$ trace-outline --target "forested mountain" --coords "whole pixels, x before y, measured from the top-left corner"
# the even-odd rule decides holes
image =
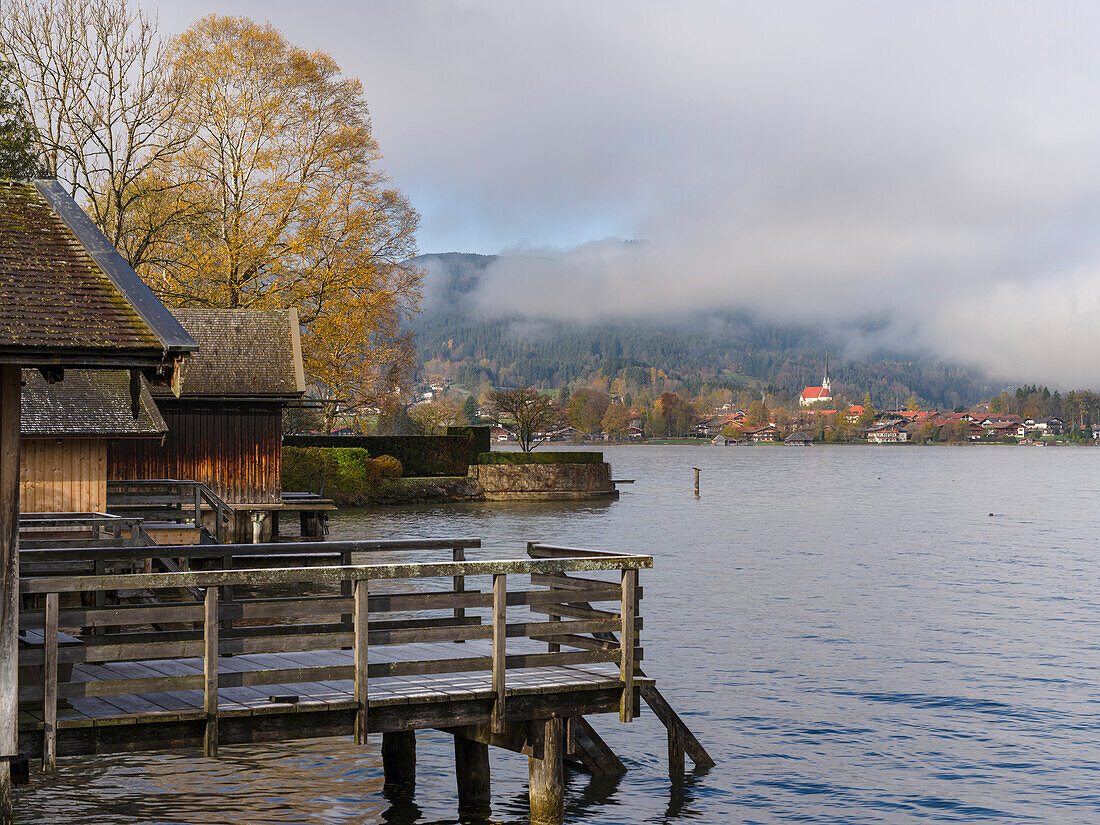
[[[487,386],[532,385],[549,389],[601,384],[620,391],[681,389],[693,395],[716,388],[763,390],[789,396],[821,381],[825,349],[831,349],[830,370],[835,394],[861,400],[868,390],[877,404],[903,403],[913,394],[924,403],[940,407],[975,403],[1001,389],[979,373],[935,360],[910,360],[884,353],[861,360],[843,358],[842,343],[815,329],[764,323],[746,314],[713,310],[675,319],[615,320],[583,325],[514,317],[487,317],[478,311],[475,300],[484,272],[496,256],[449,253],[422,256],[416,260],[428,270],[425,307],[413,323],[424,380],[437,375],[476,391]]]

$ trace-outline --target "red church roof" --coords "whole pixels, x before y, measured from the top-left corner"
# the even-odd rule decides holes
[[[801,398],[807,400],[822,400],[831,399],[831,393],[822,387],[807,387],[802,391]]]

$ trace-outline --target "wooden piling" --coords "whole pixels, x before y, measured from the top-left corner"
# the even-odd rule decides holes
[[[369,700],[368,699],[368,645],[369,613],[368,609],[369,579],[360,579],[355,582],[354,597],[354,688],[357,707],[354,730],[355,744],[364,745],[367,741]]]
[[[492,689],[495,697],[491,717],[491,730],[496,734],[504,731],[504,722],[506,687],[505,673],[506,669],[506,574],[494,574],[493,579],[492,628]]]
[[[631,722],[634,715],[634,691],[633,678],[634,672],[635,590],[637,570],[629,569],[621,572],[621,600],[620,604],[621,620],[620,645],[620,678],[624,686],[620,701],[619,715],[622,722]]]
[[[13,821],[13,808],[10,758],[15,758],[18,748],[17,686],[18,682],[18,619],[19,611],[18,524],[19,460],[21,373],[18,365],[0,364],[0,825],[10,825]]]
[[[43,770],[52,771],[56,769],[57,705],[58,697],[58,617],[59,595],[55,593],[48,593],[45,600],[43,688]]]
[[[217,756],[218,746],[218,654],[219,648],[218,587],[206,587],[204,607],[204,710],[206,719],[203,745],[204,755],[211,758]]]
[[[693,467],[694,473],[694,495],[699,497],[700,493],[700,477],[701,469]]]
[[[534,742],[534,755],[529,758],[529,785],[530,817],[532,825],[561,825],[564,819],[563,738],[563,719],[556,717],[548,719],[531,721],[531,729]]]
[[[413,731],[384,732],[382,743],[382,754],[384,773],[384,785],[399,788],[411,792],[415,786],[416,768],[416,752],[415,735]]]
[[[491,812],[490,765],[489,761],[488,744],[472,740],[457,734],[454,736],[455,768],[459,803],[458,808],[459,817],[488,817]]]

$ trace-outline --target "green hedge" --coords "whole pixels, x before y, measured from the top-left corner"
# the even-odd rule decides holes
[[[282,451],[282,488],[287,491],[308,491],[310,478],[318,472],[324,475],[324,496],[333,500],[339,506],[355,506],[369,503],[382,478],[380,463],[371,459],[367,450],[360,448],[284,447]],[[314,479],[313,491],[318,492],[318,480]]]
[[[488,452],[480,454],[478,459],[480,464],[489,465],[559,464],[593,464],[604,463],[603,453],[595,451],[584,451],[570,452],[560,451],[558,452]]]
[[[425,436],[340,436],[294,435],[285,436],[283,440],[284,452],[286,447],[309,448],[357,448],[366,450],[373,456],[391,455],[401,463],[404,477],[458,476],[467,474],[468,468],[472,462],[471,444],[475,436],[469,432],[455,435]]]

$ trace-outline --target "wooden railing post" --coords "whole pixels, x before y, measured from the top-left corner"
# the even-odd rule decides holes
[[[218,587],[208,586],[205,593],[204,612],[204,705],[206,724],[204,736],[204,755],[208,757],[216,757],[218,748],[218,654],[219,650]]]
[[[341,597],[347,599],[352,598],[354,593],[354,582],[349,579],[345,579],[340,582]],[[354,632],[354,622],[352,613],[341,614],[340,620],[343,625]],[[341,553],[340,564],[345,567],[352,565],[352,556],[351,551],[344,551]]]
[[[453,589],[460,593],[465,591],[465,579],[464,575],[457,575],[453,577]],[[453,547],[453,562],[462,562],[466,560],[463,547]],[[454,616],[456,624],[462,624],[465,618],[465,608],[460,607],[454,609]]]
[[[57,706],[58,702],[58,611],[59,597],[58,593],[47,593],[45,601],[43,687],[43,770],[52,771],[56,769]]]
[[[633,569],[623,569],[621,580],[621,604],[620,608],[621,620],[620,649],[620,678],[624,685],[620,701],[619,715],[622,722],[629,722],[633,720],[634,696],[633,674],[634,668],[635,626],[635,589],[637,572]]]
[[[197,484],[193,484],[193,490],[194,512],[195,513],[194,520],[195,528],[198,529],[202,526],[201,518],[202,496],[201,487]]]
[[[493,575],[492,628],[492,689],[495,697],[491,717],[491,731],[500,734],[504,729],[505,697],[506,693],[506,574],[501,573]]]
[[[367,743],[369,702],[368,679],[369,579],[360,579],[355,581],[354,596],[354,688],[357,707],[354,730],[355,743],[361,745]]]

